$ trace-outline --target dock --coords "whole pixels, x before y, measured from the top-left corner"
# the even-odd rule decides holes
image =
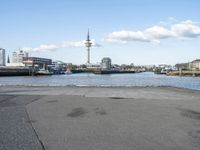
[[[22,67],[0,67],[0,76],[30,76],[35,75],[36,71],[34,68]]]
[[[131,73],[135,73],[135,71],[126,71],[112,70],[100,70],[92,72],[95,74],[120,74]]]
[[[172,71],[166,74],[166,75],[171,76],[187,76],[196,77],[200,77],[200,71],[195,71],[187,70],[183,70],[181,71]]]

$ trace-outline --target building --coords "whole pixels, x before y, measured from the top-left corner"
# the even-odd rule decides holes
[[[179,63],[175,65],[175,67],[177,70],[181,70],[179,69],[184,70],[189,70],[190,68],[190,63]]]
[[[101,64],[101,69],[104,70],[110,70],[111,68],[111,59],[108,57],[106,57],[102,59]]]
[[[50,59],[45,58],[33,57],[23,57],[23,64],[27,67],[34,67],[39,69],[43,69],[47,70],[49,65],[53,64],[52,63],[52,60]]]
[[[18,51],[16,51],[12,53],[12,63],[15,64],[22,64],[23,63],[23,59],[24,57],[28,57],[28,53],[24,51],[20,50]]]
[[[200,59],[197,59],[191,62],[191,67],[192,69],[196,69],[200,70]]]
[[[67,68],[67,64],[61,61],[52,61],[52,64],[47,66],[51,67],[50,68],[51,72],[53,72],[55,74],[64,74],[66,72]]]
[[[16,51],[12,53],[12,59],[11,63],[7,63],[7,66],[24,67],[25,65],[23,63],[23,59],[24,57],[28,57],[28,53],[24,51],[20,50],[18,51]]]
[[[6,60],[5,55],[5,49],[0,48],[0,66],[5,66],[5,58]]]

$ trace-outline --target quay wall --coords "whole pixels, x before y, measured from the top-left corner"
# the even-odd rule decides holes
[[[25,76],[34,75],[35,73],[33,69],[31,69],[24,67],[0,67],[0,76]]]

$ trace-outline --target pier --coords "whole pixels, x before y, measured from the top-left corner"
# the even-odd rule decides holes
[[[92,72],[95,74],[118,74],[131,73],[137,73],[134,71],[127,71],[113,70],[100,70]]]
[[[0,67],[0,76],[32,76],[36,74],[36,69],[31,67]]]
[[[179,70],[181,71],[172,71],[168,73],[166,73],[166,75],[171,76],[185,76],[198,77],[200,76],[200,71],[185,70]]]

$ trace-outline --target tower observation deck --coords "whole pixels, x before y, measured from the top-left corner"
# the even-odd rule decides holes
[[[89,29],[88,31],[87,38],[85,42],[85,45],[87,49],[87,60],[86,64],[90,64],[90,48],[92,45],[92,43],[90,39]]]

